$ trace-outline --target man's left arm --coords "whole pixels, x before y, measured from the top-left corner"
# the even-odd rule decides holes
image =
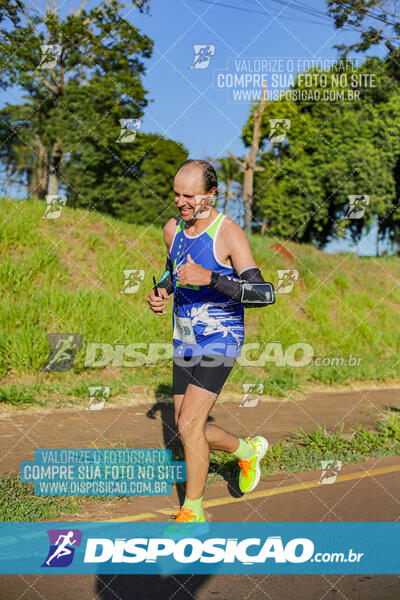
[[[260,271],[256,264],[247,238],[244,232],[237,224],[232,222],[231,227],[224,230],[224,242],[229,252],[229,256],[233,264],[235,271],[239,274],[239,278],[228,276],[215,271],[211,271],[210,287],[239,302],[247,308],[266,306],[275,302],[275,292],[272,284],[264,280]]]

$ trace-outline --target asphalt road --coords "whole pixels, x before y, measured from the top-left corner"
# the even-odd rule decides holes
[[[171,575],[167,576],[137,575],[84,575],[0,575],[0,600],[146,600],[154,598],[166,600],[261,600],[328,600],[335,598],[343,600],[400,600],[400,575],[243,575]],[[243,497],[235,497],[235,491],[228,489],[225,482],[208,490],[205,511],[207,518],[214,521],[322,521],[399,521],[400,490],[400,456],[381,459],[371,459],[363,463],[344,465],[334,483],[325,485],[319,484],[320,473],[316,471],[293,474],[282,474],[262,480],[254,492]],[[171,507],[166,498],[159,498],[149,507],[143,497],[132,514],[116,515],[107,520],[129,520],[164,521]],[[171,505],[178,499],[171,498]],[[139,512],[142,507],[148,512]]]

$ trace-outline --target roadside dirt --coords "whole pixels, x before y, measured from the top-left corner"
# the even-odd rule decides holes
[[[74,448],[115,447],[120,443],[129,448],[153,448],[164,447],[173,448],[179,443],[175,428],[172,402],[163,398],[156,402],[114,407],[106,404],[104,409],[99,411],[85,411],[86,404],[70,409],[43,408],[25,411],[20,409],[0,408],[0,473],[18,472],[21,461],[34,460],[34,450],[41,448]],[[309,431],[317,426],[325,427],[329,433],[344,422],[344,433],[359,424],[373,429],[375,420],[382,417],[382,410],[395,407],[400,401],[400,394],[397,389],[383,390],[362,390],[343,393],[333,392],[312,393],[301,399],[279,402],[259,402],[257,406],[241,408],[238,403],[218,400],[211,412],[210,419],[235,435],[246,436],[262,434],[273,444],[294,432],[297,427]]]

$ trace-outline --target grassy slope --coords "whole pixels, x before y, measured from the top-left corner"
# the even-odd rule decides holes
[[[64,395],[87,397],[87,385],[111,384],[113,396],[126,390],[129,385],[158,385],[158,391],[171,392],[171,361],[159,361],[157,365],[131,368],[83,369],[87,342],[127,343],[138,342],[171,342],[172,298],[167,303],[167,315],[158,318],[149,310],[145,298],[152,284],[152,276],[162,274],[165,262],[162,226],[135,226],[82,210],[64,208],[60,219],[42,219],[44,204],[36,200],[27,201],[0,200],[1,267],[0,272],[1,300],[0,372],[4,386],[0,400],[24,404],[26,399],[51,395],[57,390]],[[291,343],[306,342],[313,344],[315,356],[347,357],[351,354],[362,358],[360,367],[276,367],[272,361],[264,367],[242,367],[236,363],[225,388],[240,392],[242,382],[264,382],[266,394],[284,395],[308,382],[341,383],[351,380],[381,380],[399,377],[399,349],[398,322],[400,302],[400,258],[358,258],[347,255],[330,256],[309,246],[286,244],[297,258],[292,265],[270,248],[271,238],[252,235],[250,241],[255,259],[266,279],[277,282],[277,269],[296,268],[299,272],[299,280],[290,294],[281,294],[273,307],[246,310],[246,342],[280,341],[284,349]],[[73,332],[82,334],[82,348],[70,373],[39,373],[47,360],[49,347],[46,334],[56,332]],[[136,294],[121,294],[124,269],[145,269],[145,280]],[[21,388],[21,383],[29,383],[29,387]]]

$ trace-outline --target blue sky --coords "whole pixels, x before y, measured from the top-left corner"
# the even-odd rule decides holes
[[[214,80],[217,72],[228,68],[229,61],[235,58],[268,57],[283,59],[287,57],[304,58],[337,57],[337,51],[332,48],[335,43],[350,42],[356,40],[354,32],[337,32],[328,18],[309,17],[272,1],[221,0],[221,3],[260,12],[261,14],[209,4],[199,0],[151,0],[151,15],[140,15],[133,10],[127,18],[155,41],[153,56],[147,63],[147,72],[144,83],[154,101],[147,107],[142,128],[144,132],[160,132],[184,144],[192,157],[199,158],[225,156],[228,149],[237,154],[243,153],[244,147],[241,141],[241,131],[249,112],[249,104],[230,102],[226,91],[217,89]],[[207,69],[189,69],[194,56],[193,44],[211,44],[215,46],[215,53]],[[308,0],[308,4],[321,11],[325,10],[324,2]],[[290,20],[296,16],[303,21]],[[319,25],[308,20],[324,22]]]
[[[145,60],[146,72],[144,83],[150,101],[143,117],[141,130],[146,133],[157,133],[183,143],[192,158],[215,158],[226,156],[229,149],[238,156],[246,151],[240,137],[249,113],[249,102],[234,102],[226,89],[218,89],[216,84],[218,73],[231,72],[234,64],[248,64],[233,61],[250,61],[254,67],[254,59],[272,59],[271,68],[277,68],[279,59],[283,68],[283,77],[287,72],[287,60],[292,58],[296,67],[301,60],[336,59],[338,54],[334,44],[355,42],[359,35],[352,31],[336,31],[326,13],[325,1],[321,0],[306,0],[299,2],[276,0],[216,0],[217,4],[212,0],[150,0],[150,14],[140,14],[136,8],[130,7],[121,12],[130,23],[154,40],[153,58]],[[195,55],[193,47],[196,43],[216,47],[208,67],[203,69],[190,68]],[[362,241],[361,254],[375,252],[375,237],[373,232]],[[294,9],[305,5],[322,14],[311,15]],[[344,244],[335,242],[328,250],[346,249]],[[372,53],[382,57],[384,50],[375,49]],[[363,60],[362,55],[352,55],[359,61]],[[95,6],[97,2],[90,0],[88,7]],[[6,99],[4,92],[0,97],[0,103]],[[16,98],[8,97],[12,103]],[[69,2],[63,8],[68,9]]]

